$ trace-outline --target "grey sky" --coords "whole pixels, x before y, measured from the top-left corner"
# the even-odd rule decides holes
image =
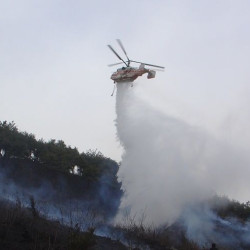
[[[250,2],[246,0],[174,1],[163,0],[151,1],[144,0],[130,1],[68,1],[62,0],[24,1],[6,1],[0,0],[0,85],[1,93],[0,120],[15,121],[19,128],[35,134],[37,138],[52,139],[63,139],[67,145],[76,146],[80,151],[97,148],[107,156],[120,160],[121,148],[116,140],[115,117],[115,98],[110,97],[113,86],[110,76],[115,68],[108,68],[106,64],[118,62],[105,45],[110,44],[119,49],[114,39],[119,38],[123,41],[129,55],[133,59],[166,66],[166,71],[157,73],[156,79],[146,80],[145,76],[136,81],[139,95],[151,104],[171,116],[184,120],[192,125],[200,126],[211,133],[244,150],[248,150],[250,145],[249,124],[249,86],[250,72],[248,68],[250,64]]]

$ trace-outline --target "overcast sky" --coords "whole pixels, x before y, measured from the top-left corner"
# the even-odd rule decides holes
[[[166,66],[165,72],[158,72],[155,79],[147,80],[145,76],[136,80],[135,84],[140,98],[144,98],[149,103],[169,115],[183,120],[191,125],[198,126],[244,150],[248,150],[250,145],[249,124],[250,66],[250,1],[246,0],[154,0],[101,1],[31,0],[0,0],[0,87],[1,91],[0,112],[0,120],[14,121],[20,130],[35,134],[37,138],[64,140],[67,145],[76,146],[80,152],[96,148],[109,157],[120,160],[121,148],[116,138],[115,116],[115,98],[110,97],[113,87],[110,75],[116,68],[108,68],[107,64],[118,62],[117,58],[108,49],[106,45],[111,44],[119,51],[115,38],[121,38],[131,59]]]

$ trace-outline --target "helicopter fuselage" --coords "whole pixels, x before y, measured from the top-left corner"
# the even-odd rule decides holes
[[[148,73],[147,78],[150,79],[155,77],[155,72],[154,70],[146,69],[142,64],[139,68],[131,67],[124,67],[117,69],[117,71],[112,74],[111,77],[112,80],[117,83],[128,82],[132,82],[140,76],[141,76],[146,73]]]

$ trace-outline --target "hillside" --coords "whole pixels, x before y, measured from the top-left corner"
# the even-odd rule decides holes
[[[77,149],[66,146],[63,141],[51,140],[47,142],[41,139],[37,140],[34,135],[19,131],[14,122],[0,122],[0,249],[67,249],[71,250],[90,249],[94,250],[125,249],[152,249],[159,250],[166,249],[191,250],[210,249],[211,243],[218,240],[215,235],[209,235],[209,245],[200,245],[188,239],[188,229],[183,223],[182,217],[171,225],[165,225],[156,228],[152,225],[145,225],[143,219],[146,214],[142,214],[140,224],[136,223],[135,218],[128,216],[123,224],[113,224],[112,220],[117,213],[123,193],[121,186],[117,178],[117,174],[119,167],[116,162],[96,151],[91,151],[79,153]],[[250,202],[242,203],[223,197],[216,196],[202,204],[197,204],[195,211],[202,214],[207,212],[207,207],[211,208],[215,226],[213,230],[225,238],[225,243],[217,244],[220,250],[233,249],[249,249],[250,243],[248,239],[250,211]]]
[[[85,232],[82,233],[78,225],[71,227],[63,225],[57,221],[50,221],[40,214],[31,201],[29,208],[25,208],[20,201],[16,201],[16,203],[11,203],[5,200],[0,200],[0,249],[17,250],[51,249],[64,250],[77,250],[90,249],[94,250],[98,249],[107,250],[123,250],[127,248],[118,241],[114,241],[108,238],[100,237],[94,235],[94,228],[90,228]]]
[[[48,142],[41,140],[37,140],[34,135],[19,131],[13,122],[9,123],[5,121],[0,123],[0,179],[1,177],[0,191],[1,197],[11,200],[21,199],[24,204],[28,202],[30,197],[33,197],[37,204],[49,217],[56,218],[62,218],[69,221],[72,220],[70,213],[80,209],[86,213],[90,211],[95,214],[96,220],[101,221],[106,221],[114,216],[119,206],[121,195],[122,197],[121,185],[117,179],[118,164],[114,161],[103,156],[100,152],[92,151],[85,153],[79,153],[77,149],[66,146],[64,142],[52,140]]]

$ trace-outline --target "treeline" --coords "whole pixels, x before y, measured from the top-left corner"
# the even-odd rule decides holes
[[[40,164],[43,164],[57,170],[69,173],[74,173],[88,178],[94,180],[98,180],[101,176],[106,175],[113,176],[115,179],[118,168],[118,164],[114,161],[105,157],[98,151],[90,151],[81,153],[75,148],[68,146],[61,140],[56,140],[52,139],[47,142],[42,139],[37,140],[33,134],[19,131],[15,123],[14,122],[0,121],[0,157],[24,159],[28,159]]]
[[[209,200],[210,205],[213,211],[222,218],[236,218],[240,220],[245,222],[245,221],[249,220],[250,216],[250,201],[248,201],[244,203],[234,200],[232,200],[225,196],[214,196],[213,198]]]
[[[1,184],[0,197],[13,196],[17,193],[26,199],[32,195],[37,202],[46,202],[57,208],[59,204],[67,209],[68,203],[72,206],[76,203],[81,204],[82,210],[86,209],[92,211],[97,211],[99,217],[101,216],[106,219],[111,218],[115,215],[120,203],[122,194],[121,185],[117,178],[118,164],[113,160],[104,156],[99,151],[90,151],[81,153],[75,148],[68,146],[61,140],[51,140],[47,142],[42,139],[37,140],[33,134],[19,131],[14,122],[0,121],[0,170]],[[2,194],[1,190],[6,190]]]

